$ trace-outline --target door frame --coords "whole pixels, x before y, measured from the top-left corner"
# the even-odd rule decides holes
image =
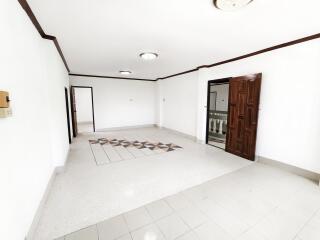
[[[93,128],[93,132],[96,132],[95,123],[95,119],[94,106],[93,87],[91,86],[84,86],[72,85],[69,87],[74,89],[77,88],[87,88],[91,89],[91,98],[92,108],[92,112]],[[77,119],[73,120],[76,121],[77,121]]]
[[[67,87],[64,88],[65,92],[65,96],[66,108],[67,119],[68,133],[68,140],[70,145],[72,141],[71,133],[70,120],[70,114],[69,110],[70,112],[69,103],[69,96],[68,91],[69,91]]]
[[[208,144],[209,130],[209,120],[210,102],[210,87],[212,84],[215,85],[221,85],[229,83],[230,79],[232,79],[232,77],[228,77],[228,78],[217,79],[213,80],[209,80],[207,86],[207,105],[206,122],[206,144]]]

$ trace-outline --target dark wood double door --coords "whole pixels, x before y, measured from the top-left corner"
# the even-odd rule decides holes
[[[262,73],[244,76],[231,78],[229,80],[228,114],[226,144],[226,151],[250,160],[254,160],[255,158],[256,141],[258,121],[259,104]]]
[[[226,145],[226,151],[250,160],[255,160],[256,139],[258,122],[259,102],[260,96],[261,80],[262,74],[255,74],[253,75],[244,76],[233,78],[231,79],[229,85],[229,96],[228,119],[228,123]]]

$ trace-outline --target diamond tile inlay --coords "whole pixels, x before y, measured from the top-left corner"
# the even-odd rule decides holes
[[[141,141],[133,140],[135,141],[130,141],[123,139],[116,139],[100,138],[93,140],[89,140],[90,145],[100,145],[101,147],[104,151],[106,155],[106,157],[105,161],[101,160],[97,161],[97,152],[96,154],[97,148],[95,147],[96,148],[91,147],[93,154],[94,154],[97,165],[101,165],[113,162],[116,162],[109,158],[108,149],[111,147],[115,149],[120,147],[124,147],[120,151],[125,151],[132,152],[128,149],[130,149],[134,148],[139,149],[135,151],[143,151],[148,149],[152,151],[150,153],[158,154],[162,152],[169,152],[177,150],[182,149],[182,147],[172,143],[167,143],[157,142],[155,143],[147,141]],[[119,153],[119,148],[118,151],[113,151]],[[142,154],[143,157],[146,154]],[[126,159],[122,159],[120,160],[124,160]]]

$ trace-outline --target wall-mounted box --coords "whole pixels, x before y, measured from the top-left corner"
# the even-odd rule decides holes
[[[8,108],[0,108],[0,118],[2,118],[11,117],[12,115],[12,111],[10,107]]]
[[[0,91],[0,108],[8,108],[10,107],[9,102],[9,93],[5,91]]]

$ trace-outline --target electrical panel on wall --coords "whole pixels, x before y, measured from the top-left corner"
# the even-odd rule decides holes
[[[5,91],[0,91],[0,118],[4,118],[12,116],[12,111],[10,107],[10,104],[9,93]]]

